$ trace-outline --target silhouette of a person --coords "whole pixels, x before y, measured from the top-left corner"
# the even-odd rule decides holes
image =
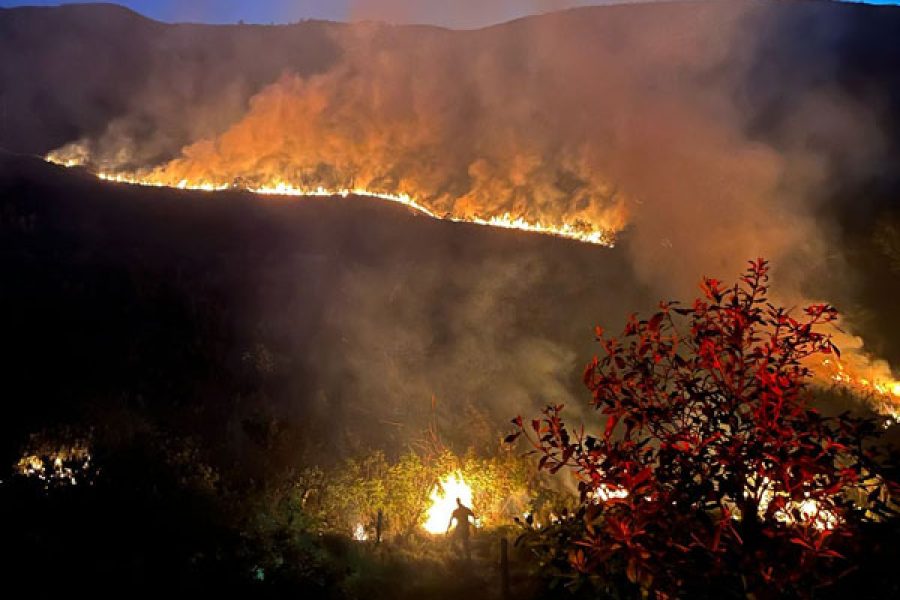
[[[461,550],[467,560],[471,559],[471,552],[469,540],[470,536],[470,524],[474,523],[475,517],[474,512],[463,504],[460,498],[456,498],[457,507],[453,512],[448,524],[447,533],[449,533],[455,519],[456,526],[452,540],[454,546],[458,552]],[[469,522],[471,517],[472,523]]]

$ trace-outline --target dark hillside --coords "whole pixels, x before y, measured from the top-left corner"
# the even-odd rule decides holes
[[[610,314],[634,285],[618,254],[601,248],[551,238],[434,221],[377,200],[348,198],[283,200],[231,193],[209,198],[204,194],[104,184],[85,174],[7,155],[0,166],[3,215],[0,261],[7,380],[20,401],[4,403],[3,438],[8,454],[39,424],[70,419],[110,403],[136,404],[171,425],[210,437],[243,453],[254,418],[271,418],[291,426],[307,451],[332,450],[335,443],[402,442],[429,418],[431,394],[391,397],[392,375],[373,366],[372,381],[346,379],[347,360],[356,360],[354,348],[341,345],[345,329],[398,323],[397,340],[385,339],[375,344],[432,374],[431,389],[448,419],[460,408],[480,406],[492,422],[503,422],[514,398],[527,401],[528,365],[510,363],[478,346],[467,329],[483,310],[502,327],[483,341],[491,345],[524,342],[523,355],[565,362],[573,380],[560,382],[559,394],[578,389],[577,370],[591,344],[590,330],[595,314]],[[445,379],[439,363],[478,360],[482,374],[471,373],[469,382]],[[275,355],[275,371],[258,382],[246,358],[260,347]],[[404,326],[433,328],[431,347],[403,349]],[[365,307],[353,286],[355,279],[370,283],[373,276],[382,282]],[[501,287],[466,287],[467,279],[492,274]],[[536,260],[552,255],[559,266],[551,270],[539,267]],[[444,423],[450,436],[461,423],[455,417]],[[374,355],[371,364],[389,366],[384,357]],[[433,273],[448,273],[448,281],[436,283]],[[575,346],[585,351],[578,358],[565,349]],[[455,348],[467,348],[463,356],[450,358]],[[372,417],[387,420],[373,429]],[[405,430],[386,421],[406,422]]]

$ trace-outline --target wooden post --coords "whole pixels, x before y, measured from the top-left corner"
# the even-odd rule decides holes
[[[501,586],[501,596],[503,600],[511,600],[508,549],[508,541],[506,537],[502,537],[500,540],[500,564]]]
[[[376,537],[375,541],[376,545],[380,544],[382,540],[383,522],[384,517],[383,513],[383,509],[379,508],[377,513],[376,532]]]

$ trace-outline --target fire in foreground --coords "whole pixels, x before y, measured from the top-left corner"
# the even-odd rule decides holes
[[[443,477],[433,488],[430,495],[430,504],[423,527],[427,532],[434,534],[444,533],[447,529],[453,512],[456,508],[456,500],[459,499],[465,506],[472,506],[473,495],[471,487],[466,483],[461,472],[457,470]]]

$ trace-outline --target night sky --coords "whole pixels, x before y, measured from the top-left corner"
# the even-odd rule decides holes
[[[340,21],[366,18],[397,22],[427,23],[453,27],[476,27],[504,21],[528,14],[584,4],[603,4],[602,0],[452,0],[358,0],[245,0],[123,0],[118,3],[128,6],[140,13],[161,21],[183,21],[217,23],[235,23],[241,20],[250,23],[287,23],[306,18],[336,20]],[[33,0],[0,0],[0,7],[31,5],[51,6],[69,2]],[[899,4],[900,0],[872,0],[872,4]]]

